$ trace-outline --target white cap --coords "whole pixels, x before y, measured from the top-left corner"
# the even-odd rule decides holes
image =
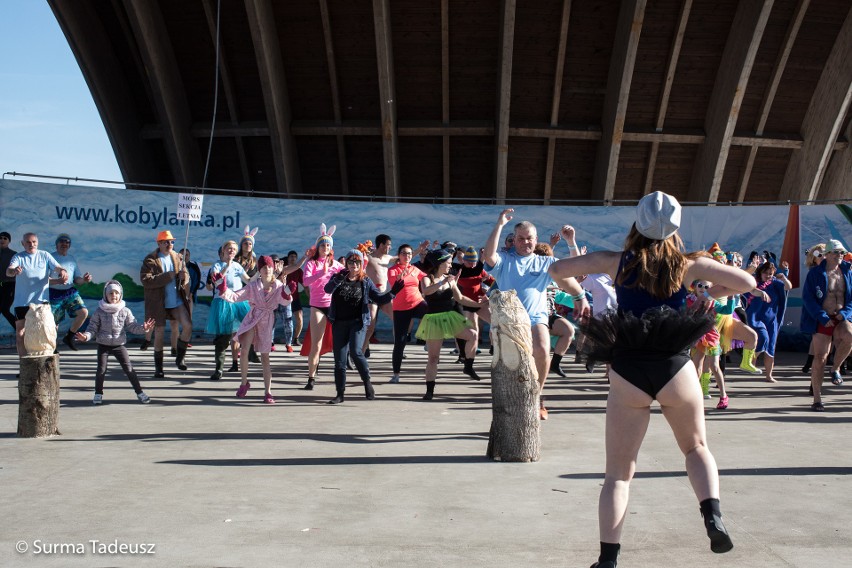
[[[825,253],[839,252],[840,254],[844,254],[848,251],[846,249],[840,241],[835,239],[829,239],[825,248]]]
[[[655,240],[665,240],[674,234],[679,228],[681,221],[681,206],[674,197],[659,191],[644,196],[637,205],[635,224],[637,231],[647,238]]]

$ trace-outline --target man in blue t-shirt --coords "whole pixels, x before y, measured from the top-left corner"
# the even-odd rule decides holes
[[[23,356],[25,352],[24,347],[25,317],[29,309],[29,304],[48,303],[48,288],[51,272],[55,270],[57,274],[56,283],[63,283],[68,281],[68,273],[56,260],[51,254],[38,250],[38,237],[35,233],[29,232],[24,234],[21,243],[24,250],[13,256],[6,271],[6,276],[16,278],[15,294],[12,306],[15,314],[16,344],[19,356]]]
[[[502,229],[512,218],[513,208],[502,211],[488,239],[483,257],[486,271],[495,278],[501,291],[515,290],[522,305],[530,316],[533,352],[541,393],[550,364],[549,356],[550,346],[548,325],[547,286],[553,279],[549,271],[557,258],[533,254],[537,242],[537,231],[535,225],[526,221],[515,224],[513,248],[506,251],[497,251]],[[575,313],[587,313],[589,309],[583,290],[573,277],[556,282],[560,287],[575,296]],[[547,411],[541,398],[540,401],[540,418],[547,419]]]
[[[57,325],[64,320],[66,314],[73,320],[68,331],[62,341],[72,350],[77,350],[74,340],[74,335],[82,327],[88,316],[88,311],[82,298],[75,286],[91,282],[92,276],[88,272],[82,273],[74,256],[68,253],[71,246],[71,239],[68,234],[62,233],[55,239],[56,250],[52,255],[65,269],[68,274],[68,282],[64,284],[52,281],[49,290],[49,297],[54,319]]]

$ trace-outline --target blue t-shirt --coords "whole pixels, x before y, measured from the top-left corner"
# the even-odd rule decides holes
[[[14,268],[20,266],[23,270],[16,278],[16,283],[13,307],[25,307],[32,303],[43,303],[48,302],[48,286],[50,273],[60,265],[52,255],[46,252],[39,250],[32,254],[25,252],[18,252],[10,261],[9,268]]]
[[[167,309],[172,309],[181,305],[182,303],[177,293],[176,283],[173,281],[166,285],[164,290],[165,298],[164,307]],[[157,254],[162,264],[164,273],[176,270],[175,268],[170,254]]]
[[[61,265],[67,272],[69,278],[67,284],[59,284],[51,285],[50,288],[56,290],[67,290],[73,287],[75,278],[82,277],[75,257],[69,254],[64,256],[60,255],[57,250],[52,253],[52,255]],[[54,272],[53,277],[59,277]]]
[[[548,311],[546,290],[552,279],[548,273],[548,269],[557,259],[553,257],[534,254],[526,256],[520,256],[513,250],[498,252],[498,262],[492,267],[486,266],[487,272],[497,280],[500,291],[515,290],[521,303],[529,315],[533,324],[548,324]]]
[[[246,274],[245,270],[239,263],[232,261],[227,266],[225,262],[222,261],[214,263],[209,272],[211,274],[216,273],[223,274],[228,288],[233,291],[240,290],[245,285],[241,277]],[[218,298],[220,295],[219,289],[214,286],[214,296]]]

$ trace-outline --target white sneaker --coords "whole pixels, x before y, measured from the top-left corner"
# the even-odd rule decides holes
[[[92,404],[95,405],[101,405],[103,400],[103,395],[101,394],[95,394],[92,400]]]
[[[392,377],[389,382],[389,383],[396,384],[400,383],[400,379],[399,375],[392,375]]]
[[[141,392],[137,394],[137,396],[138,400],[143,404],[147,404],[150,402],[150,398],[146,393],[142,392]]]

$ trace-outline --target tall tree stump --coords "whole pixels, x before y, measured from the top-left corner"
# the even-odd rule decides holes
[[[43,356],[26,356],[21,358],[21,363],[19,383],[19,413],[17,435],[21,437],[46,437],[60,434],[58,427],[58,419],[60,396],[60,377],[59,358],[57,354]]]
[[[539,461],[540,454],[539,388],[535,364],[532,354],[531,322],[514,290],[496,292],[490,299],[491,323],[491,341],[494,348],[491,376],[492,398],[492,421],[487,452],[487,456],[496,461],[523,462]]]

